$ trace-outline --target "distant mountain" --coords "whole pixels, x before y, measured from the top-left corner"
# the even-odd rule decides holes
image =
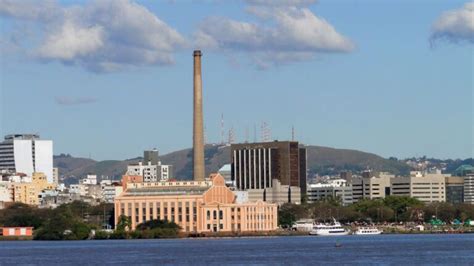
[[[308,167],[310,175],[319,174],[337,174],[343,170],[360,171],[366,169],[372,169],[378,171],[386,171],[398,174],[408,174],[410,169],[408,165],[395,159],[386,159],[374,154],[354,150],[340,149],[316,146],[306,146]],[[102,161],[98,162],[90,159],[80,158],[75,158],[69,155],[54,156],[54,162],[55,166],[59,167],[60,175],[64,178],[66,183],[72,183],[90,173],[117,179],[125,172],[128,164],[140,161],[140,157],[123,161],[113,160]],[[192,149],[185,149],[166,154],[159,157],[164,164],[173,164],[175,171],[175,176],[179,179],[192,179]],[[230,146],[206,145],[205,150],[206,173],[216,172],[223,165],[230,162]]]

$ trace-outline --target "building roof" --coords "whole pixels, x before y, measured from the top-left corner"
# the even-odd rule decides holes
[[[122,196],[151,196],[184,195],[200,195],[207,191],[210,187],[203,187],[194,186],[190,187],[152,187],[134,188],[130,188],[126,190]]]

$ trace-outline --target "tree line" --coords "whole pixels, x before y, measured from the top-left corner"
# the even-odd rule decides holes
[[[180,229],[178,225],[173,222],[154,220],[138,225],[136,230],[129,230],[130,226],[129,217],[121,216],[116,230],[112,232],[103,229],[114,225],[114,208],[113,204],[102,204],[95,206],[79,201],[75,201],[71,203],[61,205],[54,209],[37,208],[33,206],[20,203],[15,203],[0,211],[0,227],[34,227],[34,240],[73,240],[96,239],[118,239],[141,238],[155,238],[174,237],[178,235]]]
[[[292,226],[296,220],[303,219],[313,219],[317,221],[328,221],[334,218],[344,223],[360,222],[371,223],[398,222],[428,222],[435,217],[440,220],[449,223],[456,219],[461,221],[474,220],[474,205],[464,204],[437,203],[425,204],[414,198],[403,196],[388,196],[383,199],[363,199],[355,203],[348,206],[342,206],[339,199],[329,198],[313,203],[304,203],[300,205],[292,204],[284,204],[279,209],[278,215],[279,225],[286,227]]]

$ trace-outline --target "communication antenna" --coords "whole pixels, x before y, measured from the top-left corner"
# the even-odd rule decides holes
[[[228,137],[228,143],[231,144],[235,142],[235,134],[234,129],[232,126],[229,130]]]
[[[222,112],[221,117],[221,144],[225,144],[225,138],[224,134],[225,136],[224,121],[224,116]]]
[[[292,128],[292,135],[291,140],[294,141],[295,139],[295,130],[293,125]]]
[[[262,142],[267,142],[271,141],[271,131],[268,124],[264,121],[265,122],[262,122],[261,130],[262,136]]]

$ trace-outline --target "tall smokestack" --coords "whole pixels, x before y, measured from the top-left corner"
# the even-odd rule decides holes
[[[195,50],[193,54],[194,62],[194,102],[193,125],[193,150],[194,154],[193,158],[194,174],[194,181],[200,181],[204,180],[205,173],[204,154],[204,147],[203,124],[202,97],[202,86],[201,63],[201,55],[202,55],[200,50]]]

